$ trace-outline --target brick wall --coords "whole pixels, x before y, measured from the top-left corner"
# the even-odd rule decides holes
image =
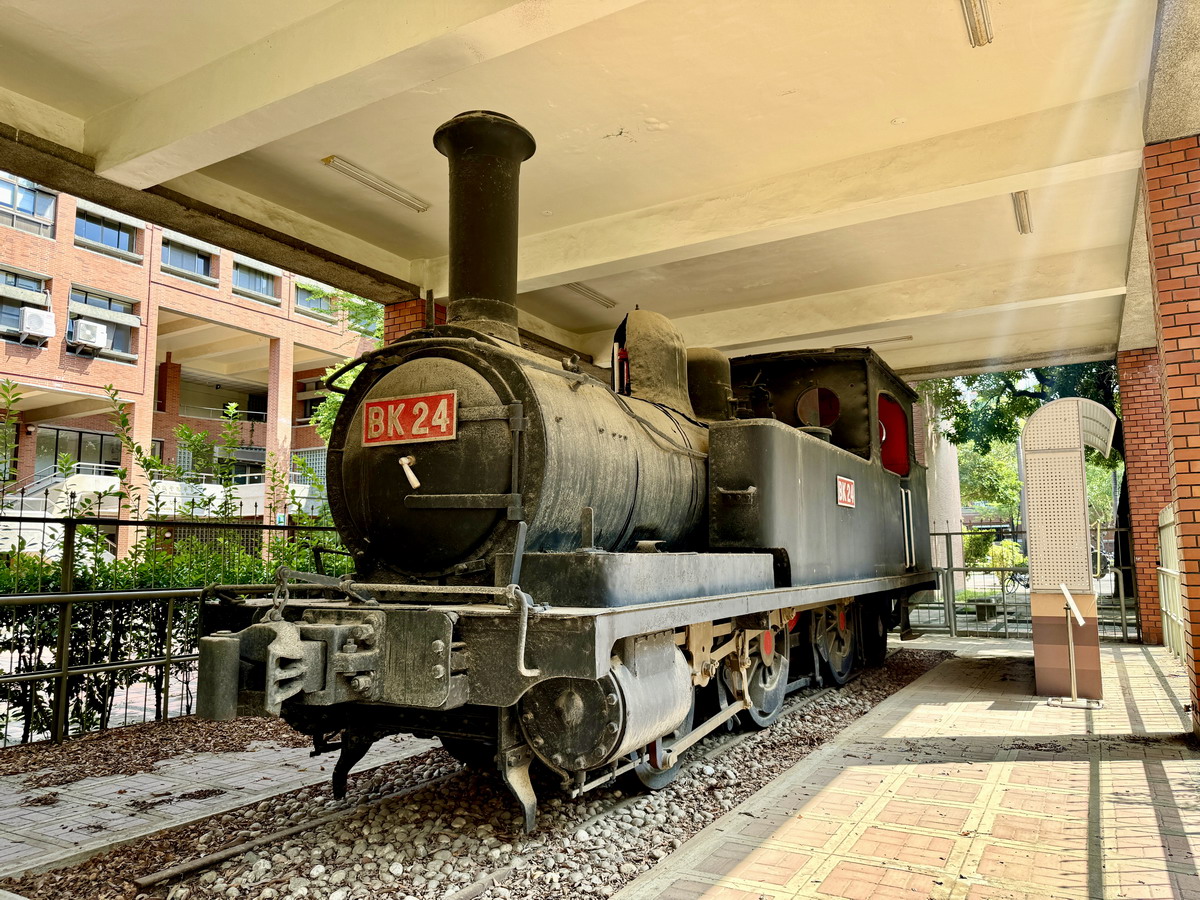
[[[391,304],[385,307],[384,314],[383,340],[384,344],[392,343],[412,331],[425,326],[425,299],[417,299]],[[445,324],[447,315],[445,306],[435,304],[435,324]]]
[[[1181,582],[1185,639],[1185,664],[1190,674],[1193,728],[1200,732],[1200,562],[1200,379],[1200,248],[1200,140],[1195,136],[1148,146],[1144,149],[1143,171],[1151,271],[1156,301],[1158,340],[1161,362],[1171,491],[1178,510]]]
[[[1162,643],[1162,626],[1158,587],[1158,511],[1172,501],[1160,357],[1156,347],[1118,353],[1117,362],[1121,402],[1127,482],[1130,502],[1132,549],[1143,642]]]

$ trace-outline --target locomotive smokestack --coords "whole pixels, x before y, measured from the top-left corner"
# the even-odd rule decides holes
[[[519,342],[516,297],[519,172],[521,163],[533,155],[536,145],[530,133],[511,118],[495,112],[479,110],[461,113],[439,127],[434,136],[434,146],[449,159],[449,323],[478,330],[515,344]]]

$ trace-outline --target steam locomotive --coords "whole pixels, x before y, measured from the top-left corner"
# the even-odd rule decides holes
[[[515,303],[517,194],[520,164],[535,152],[532,135],[506,115],[479,110],[461,114],[438,128],[433,144],[450,161],[450,323],[414,332],[363,357],[332,431],[327,460],[329,505],[355,574],[341,578],[286,570],[270,605],[229,601],[207,618],[229,626],[201,639],[199,713],[214,720],[269,713],[313,737],[316,752],[341,750],[333,775],[335,794],[345,794],[347,774],[379,737],[399,732],[438,737],[454,757],[498,770],[533,828],[537,808],[529,767],[538,760],[575,795],[625,776],[653,789],[673,780],[685,749],[720,727],[767,727],[779,716],[787,693],[808,684],[845,682],[856,665],[880,665],[888,636],[913,592],[931,588],[925,474],[912,453],[912,392],[872,351],[852,349],[770,354],[730,360],[714,349],[689,349],[672,323],[650,310],[630,312],[614,337],[611,382],[592,377],[577,359],[551,359],[521,347]]]

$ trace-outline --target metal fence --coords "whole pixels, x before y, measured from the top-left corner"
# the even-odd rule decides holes
[[[279,565],[337,573],[350,569],[334,529],[320,526],[266,525],[255,522],[183,522],[94,518],[27,519],[0,515],[0,529],[10,523],[46,529],[41,553],[15,549],[0,553],[0,746],[47,739],[53,740],[115,726],[192,713],[202,598],[213,590],[245,595],[270,593],[274,571]]]
[[[961,532],[939,532],[931,534],[934,562],[941,569],[940,590],[918,593],[910,604],[910,620],[915,631],[969,637],[1032,638],[1032,618],[1028,572],[1023,560],[1024,532],[989,530]],[[1118,533],[1117,529],[1102,530],[1099,557],[1093,547],[1093,588],[1097,596],[1099,631],[1102,640],[1140,641],[1141,635],[1137,600],[1126,592],[1129,569],[1111,564],[1106,553]],[[1013,565],[992,564],[1011,560]]]

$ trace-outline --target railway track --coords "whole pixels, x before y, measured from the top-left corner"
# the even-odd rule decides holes
[[[245,854],[315,829],[349,819],[387,803],[391,803],[451,780],[461,773],[461,769],[435,777],[365,803],[280,829],[253,839],[134,879],[134,884],[143,891],[161,886],[178,879],[197,875]],[[758,734],[757,729],[732,733],[716,733],[705,738],[689,751],[683,763],[686,770],[691,770],[704,763],[722,758]],[[862,675],[861,670],[852,674],[843,686],[819,688],[787,700],[780,719],[790,718],[821,699],[855,682]],[[644,793],[625,795],[573,827],[574,834],[590,831],[602,820],[616,816],[635,805]],[[470,900],[489,888],[502,883],[513,874],[510,866],[488,873],[475,882],[448,896],[448,900]]]

